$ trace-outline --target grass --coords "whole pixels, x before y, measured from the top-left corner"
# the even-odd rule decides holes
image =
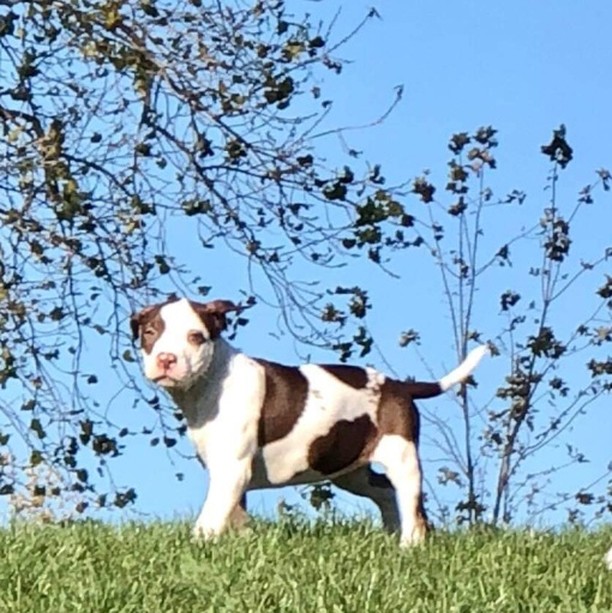
[[[190,540],[190,526],[186,523],[109,525],[90,522],[63,527],[19,525],[0,531],[0,612],[23,613],[78,613],[271,612],[425,612],[429,613],[448,612],[612,612],[612,573],[605,568],[601,557],[612,544],[612,532],[608,529],[593,533],[575,530],[558,534],[485,531],[455,534],[439,532],[431,536],[425,546],[401,552],[394,539],[364,523],[344,522],[308,524],[291,519],[274,524],[257,521],[247,534],[228,535],[215,544],[197,545]]]

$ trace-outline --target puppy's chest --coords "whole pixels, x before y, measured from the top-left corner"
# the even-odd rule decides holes
[[[210,426],[212,424],[208,424],[195,428],[188,428],[187,434],[200,460],[206,465],[208,465],[208,461],[210,442],[211,440],[215,441],[215,428]]]
[[[263,391],[260,372],[243,364],[239,364],[240,368],[234,368],[229,376],[222,381],[220,386],[205,398],[200,399],[197,426],[188,428],[188,435],[200,458],[208,466],[217,459],[241,458],[255,453],[257,445],[257,434]]]

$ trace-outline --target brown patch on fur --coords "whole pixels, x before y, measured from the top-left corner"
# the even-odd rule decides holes
[[[379,402],[377,417],[378,427],[381,434],[397,434],[418,445],[420,425],[420,417],[410,392],[410,383],[403,382],[387,378],[380,388],[381,394]]]
[[[368,375],[364,368],[348,365],[320,365],[321,368],[347,385],[355,389],[362,389],[366,387],[368,382]]]
[[[290,433],[303,411],[308,393],[308,381],[297,367],[287,366],[260,359],[255,360],[265,368],[265,394],[258,426],[258,443],[260,447],[285,437]]]
[[[308,453],[308,464],[312,469],[325,475],[329,475],[340,471],[352,465],[360,459],[364,460],[377,437],[378,431],[368,415],[363,415],[353,420],[341,420],[335,423],[328,433],[315,439],[311,444]]]
[[[412,398],[421,399],[427,399],[441,395],[443,391],[438,382],[432,382],[410,381],[405,383],[408,392]]]
[[[160,311],[163,305],[155,305],[146,308],[131,317],[130,323],[132,332],[133,341],[140,337],[142,350],[149,355],[155,343],[164,331],[165,325],[163,320],[160,315]]]
[[[221,333],[226,329],[227,325],[226,314],[231,311],[235,311],[239,308],[233,302],[226,300],[215,300],[210,302],[204,303],[189,301],[189,303],[193,309],[198,315],[207,329],[210,335],[210,339],[214,340],[219,337]]]
[[[130,320],[130,324],[132,335],[132,340],[136,341],[140,336],[141,340],[141,348],[148,354],[150,353],[154,344],[162,333],[165,327],[164,321],[161,319],[160,312],[163,307],[179,300],[175,296],[164,302],[148,306],[131,316]],[[144,335],[147,328],[151,329],[152,333]]]

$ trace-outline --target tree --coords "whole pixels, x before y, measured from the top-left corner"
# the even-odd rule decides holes
[[[574,421],[612,389],[612,366],[608,345],[612,340],[611,312],[612,278],[607,272],[612,252],[608,237],[601,233],[602,242],[590,239],[594,247],[589,255],[584,234],[572,235],[584,208],[593,204],[597,190],[610,191],[610,171],[598,169],[595,180],[578,194],[577,202],[568,208],[559,189],[562,172],[573,159],[573,151],[566,139],[566,126],[561,126],[541,151],[552,163],[547,183],[548,201],[531,216],[532,221],[515,235],[503,225],[510,217],[506,211],[522,206],[528,195],[517,189],[498,197],[487,182],[496,165],[496,130],[490,127],[454,134],[448,144],[453,156],[449,162],[446,195],[438,200],[436,187],[423,175],[413,182],[413,190],[428,207],[429,229],[422,238],[438,269],[447,303],[457,355],[465,357],[469,341],[485,341],[474,316],[480,302],[487,301],[486,311],[493,311],[490,296],[497,296],[501,323],[489,339],[493,353],[506,361],[504,383],[486,391],[490,399],[484,403],[481,394],[475,403],[471,386],[464,386],[457,397],[464,429],[459,435],[447,421],[436,414],[429,414],[439,434],[437,442],[449,461],[439,469],[438,483],[458,485],[461,495],[454,510],[445,511],[463,522],[510,522],[518,516],[532,519],[551,509],[566,507],[571,521],[584,517],[581,511],[591,504],[596,516],[612,511],[611,465],[601,468],[601,477],[579,491],[560,491],[543,499],[551,476],[578,463],[588,462],[588,453],[567,442],[567,459],[560,465],[541,463],[540,453],[567,434]],[[403,337],[404,345],[419,340],[413,329]],[[607,480],[607,488],[597,494],[593,488]],[[564,310],[571,313],[568,322],[559,320]],[[513,271],[513,260],[518,260],[521,271]]]
[[[321,72],[341,73],[331,32],[311,23],[311,17],[289,15],[283,0],[169,3],[126,0],[62,2],[5,0],[0,7],[0,48],[3,56],[0,104],[2,173],[0,299],[2,303],[0,382],[3,388],[1,445],[4,450],[0,494],[17,496],[24,472],[40,465],[53,469],[65,485],[48,489],[33,478],[37,498],[60,499],[68,490],[80,495],[78,511],[90,504],[123,506],[134,500],[135,489],[114,489],[106,460],[121,453],[122,439],[135,433],[109,422],[96,399],[96,386],[100,386],[99,351],[127,386],[138,389],[133,357],[123,326],[127,315],[143,302],[187,286],[205,296],[209,288],[187,266],[170,255],[166,239],[178,228],[198,239],[202,251],[221,244],[243,255],[270,287],[286,325],[301,341],[336,346],[347,356],[353,343],[368,345],[362,330],[356,329],[353,342],[321,328],[319,297],[326,292],[290,278],[291,263],[300,258],[319,266],[330,266],[341,255],[347,232],[376,259],[382,248],[376,225],[384,216],[411,223],[386,187],[379,166],[365,168],[362,177],[347,164],[331,168],[316,149],[330,106],[316,80]],[[356,319],[364,316],[366,296],[359,288],[336,288]],[[146,432],[153,444],[174,445],[183,425],[167,424],[160,411],[163,432]],[[110,490],[99,492],[87,469],[93,468],[110,479]],[[346,324],[350,315],[328,306],[322,319]],[[245,288],[244,307],[256,303],[259,288]],[[159,409],[161,400],[141,392],[152,406]],[[373,9],[349,37],[376,13]],[[361,220],[353,232],[354,216]]]

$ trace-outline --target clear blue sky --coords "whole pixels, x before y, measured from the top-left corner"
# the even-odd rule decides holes
[[[519,228],[548,195],[543,190],[549,165],[538,149],[550,138],[552,129],[565,122],[576,159],[563,176],[561,186],[570,206],[581,186],[594,179],[594,169],[612,166],[610,109],[612,101],[612,4],[607,0],[579,3],[574,0],[516,0],[511,3],[401,1],[377,3],[381,19],[372,21],[340,54],[351,61],[340,77],[325,76],[324,94],[335,101],[329,125],[358,125],[375,119],[393,99],[395,85],[404,85],[403,101],[382,125],[348,135],[351,146],[364,151],[364,158],[383,164],[391,183],[402,182],[429,168],[441,184],[450,154],[446,146],[450,134],[491,124],[499,130],[498,171],[492,180],[500,195],[516,187],[529,193],[524,208],[488,223],[490,244],[501,241],[509,228]],[[391,266],[401,279],[395,281],[360,264],[340,272],[346,285],[367,279],[376,307],[369,321],[384,354],[398,374],[428,378],[428,372],[415,351],[397,348],[400,331],[413,327],[422,333],[421,355],[437,377],[455,364],[456,358],[439,278],[428,257],[406,253]],[[172,460],[162,450],[151,450],[146,442],[130,442],[123,458],[112,463],[116,482],[136,485],[139,496],[136,510],[148,517],[171,517],[197,513],[204,497],[205,475],[196,461]],[[579,484],[600,473],[612,457],[612,413],[608,398],[583,419],[566,439],[588,448],[592,463],[566,474],[565,481]],[[294,363],[299,360],[291,338],[275,339],[276,322],[262,305],[251,313],[252,324],[240,333],[237,343],[248,353]],[[246,263],[218,250],[205,252],[196,266],[215,297],[237,298],[247,279]],[[609,197],[588,211],[577,236],[596,252],[612,234],[612,210]],[[372,1],[294,2],[326,20],[343,4],[337,32],[348,31],[366,13]],[[476,319],[486,338],[494,338],[500,327],[498,295],[503,289],[493,281],[483,288]],[[490,399],[501,384],[507,355],[483,364],[478,374],[483,402]],[[112,419],[135,428],[156,423],[154,414],[132,410],[123,394],[111,406]],[[298,498],[294,491],[251,494],[250,507],[260,513],[272,513],[281,494],[291,502]],[[425,425],[423,454],[429,477],[435,478],[436,448],[429,442],[434,433]],[[457,418],[457,410],[450,400],[428,402],[428,408],[440,414],[447,410],[449,421]],[[560,325],[572,325],[573,307],[580,307],[581,295],[574,295],[559,318]],[[349,512],[367,508],[363,502],[341,495],[341,508]],[[190,257],[187,236],[175,241],[185,260]],[[561,462],[563,448],[542,457],[544,463]],[[516,254],[516,278],[524,277],[524,261]],[[113,390],[113,376],[105,376],[104,387]],[[333,162],[337,144],[329,143],[329,159]],[[181,453],[193,453],[187,441],[181,442]],[[381,367],[381,360],[374,354],[365,360]],[[174,472],[186,473],[183,482],[175,480]],[[312,359],[332,359],[322,353]]]

